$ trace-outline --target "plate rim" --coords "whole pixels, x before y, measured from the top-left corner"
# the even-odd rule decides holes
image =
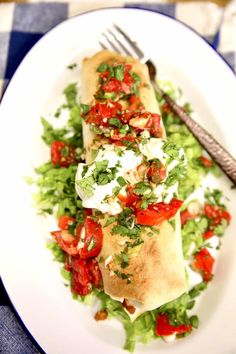
[[[232,73],[235,81],[236,79],[236,72],[227,61],[222,54],[215,49],[204,37],[193,28],[184,22],[183,21],[157,10],[144,8],[136,6],[131,3],[129,7],[123,6],[111,6],[103,8],[99,8],[86,11],[76,15],[67,18],[51,28],[43,34],[41,38],[33,45],[23,58],[15,71],[13,75],[8,82],[0,98],[0,110],[1,112],[1,107],[5,100],[4,99],[11,85],[11,84],[17,73],[26,59],[34,49],[44,38],[58,27],[70,22],[82,16],[97,12],[105,12],[110,10],[117,11],[131,11],[133,10],[143,12],[151,12],[158,15],[165,17],[173,21],[178,23],[191,32],[203,41],[216,55],[216,57],[224,63],[226,68],[230,69],[231,75]],[[10,304],[10,308],[15,316],[23,331],[28,337],[37,350],[43,354],[47,354],[42,348],[25,324],[23,320],[19,314],[11,298],[8,293],[7,288],[6,281],[4,281],[4,277],[2,273],[2,277],[0,274],[0,279]]]

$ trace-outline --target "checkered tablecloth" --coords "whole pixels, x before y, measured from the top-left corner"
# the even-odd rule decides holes
[[[193,28],[209,41],[214,44],[234,71],[236,68],[236,0],[231,1],[223,15],[223,10],[216,5],[205,1],[194,3],[187,3],[167,4],[165,0],[153,1],[155,0],[143,1],[136,0],[124,2],[121,0],[95,0],[92,2],[88,1],[66,2],[31,2],[18,4],[10,3],[4,3],[0,4],[0,97],[21,61],[33,45],[49,30],[60,22],[85,11],[98,8],[115,6],[134,7],[149,9],[160,12],[175,18],[185,23]],[[30,339],[22,329],[11,309],[5,295],[5,301],[0,301],[0,353],[7,354],[27,354],[38,353],[38,349],[33,345]],[[215,36],[218,32],[220,27],[219,35]]]

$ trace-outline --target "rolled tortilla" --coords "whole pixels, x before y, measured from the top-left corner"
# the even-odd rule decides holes
[[[144,243],[134,248],[129,256],[129,265],[125,270],[120,268],[115,264],[113,256],[120,253],[123,249],[124,241],[129,239],[119,235],[112,235],[111,232],[114,223],[102,229],[104,236],[102,249],[98,259],[104,261],[99,263],[102,274],[105,293],[120,301],[126,299],[137,308],[136,315],[148,310],[155,309],[162,305],[179,297],[182,293],[186,291],[186,284],[184,263],[182,250],[180,216],[178,212],[175,217],[175,228],[167,221],[163,222],[160,226],[154,228],[154,236],[148,236],[148,231],[143,231],[141,235]],[[146,110],[153,113],[160,113],[159,107],[156,99],[155,94],[150,82],[147,66],[141,63],[137,60],[129,57],[123,57],[119,54],[107,51],[102,51],[89,58],[84,59],[82,66],[82,102],[88,104],[93,100],[93,96],[97,90],[98,75],[97,69],[101,63],[113,64],[114,63],[132,63],[132,70],[140,76],[144,85],[140,88],[140,98]],[[91,156],[90,152],[93,145],[94,136],[90,129],[89,125],[83,122],[83,136],[87,162],[91,163]],[[125,280],[118,277],[113,271],[118,268],[128,274],[132,274],[130,284]],[[106,216],[100,223],[104,226],[105,224]],[[165,131],[163,126],[163,134],[162,138],[165,138]]]

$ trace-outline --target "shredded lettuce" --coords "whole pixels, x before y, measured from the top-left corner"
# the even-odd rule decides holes
[[[192,324],[193,328],[197,328],[199,323],[198,316],[187,313],[195,306],[195,299],[207,286],[207,282],[202,282],[178,298],[152,311],[145,312],[132,322],[129,316],[120,302],[114,300],[102,291],[94,288],[91,294],[84,296],[72,294],[73,298],[91,306],[97,297],[100,301],[100,309],[107,311],[109,318],[114,317],[122,323],[126,334],[125,349],[133,353],[137,341],[145,343],[152,339],[159,339],[155,332],[157,314],[167,313],[172,325],[187,324]],[[35,200],[40,213],[52,214],[56,212],[57,217],[67,214],[76,216],[78,220],[83,214],[82,203],[75,193],[75,176],[78,165],[73,164],[66,168],[55,168],[50,161],[35,169],[38,176],[36,183],[39,192],[35,195]],[[185,178],[179,182],[179,197],[184,200],[199,186],[204,176],[209,172],[218,174],[218,169],[214,163],[212,167],[207,169],[200,163],[199,158],[204,153],[203,149],[184,124],[172,113],[162,112],[164,124],[169,142],[184,148],[187,161],[187,169]],[[67,125],[61,129],[56,129],[46,119],[42,117],[43,133],[42,138],[49,147],[53,141],[58,140],[71,144],[82,151],[83,144],[82,137],[81,108],[77,100],[77,91],[76,84],[72,83],[64,89],[65,103],[55,112],[55,117],[59,118],[63,109],[69,109],[69,117]],[[209,228],[207,217],[201,216],[196,220],[188,220],[182,230],[183,249],[184,257],[188,259],[195,252],[202,247],[205,241],[202,235]],[[47,247],[52,251],[55,261],[65,263],[65,252],[54,242],[50,242]],[[221,201],[222,193],[217,190],[212,191],[208,190],[205,195],[206,200],[211,204],[224,206]],[[181,91],[176,91],[171,82],[166,82],[165,87],[174,99],[179,99]],[[220,236],[224,233],[227,223],[224,219],[215,229],[215,233]],[[62,266],[61,275],[65,280],[68,287],[71,282],[71,274]],[[190,112],[191,108],[188,103],[184,108]],[[158,98],[160,105],[164,103],[162,99]],[[32,183],[32,178],[28,181]]]

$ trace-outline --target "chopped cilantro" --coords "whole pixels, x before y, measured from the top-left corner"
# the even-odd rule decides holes
[[[106,222],[104,226],[105,227],[109,226],[111,224],[116,221],[116,217],[114,216],[109,216],[106,221]]]
[[[107,64],[103,63],[101,63],[98,68],[97,71],[101,73],[102,73],[108,70],[109,66]]]
[[[120,278],[124,280],[127,280],[127,284],[130,284],[131,282],[130,276],[131,278],[132,276],[132,274],[124,273],[123,273],[118,270],[114,270],[114,273]]]
[[[67,66],[67,68],[71,70],[72,70],[78,66],[76,65],[78,64],[74,63]]]
[[[86,174],[88,170],[89,166],[88,165],[84,165],[83,168],[83,170],[81,175],[83,178]]]
[[[115,73],[115,77],[117,80],[122,81],[124,78],[124,65],[117,65],[114,69]]]
[[[96,243],[94,238],[92,237],[90,242],[87,248],[88,251],[90,251],[95,247]]]
[[[80,104],[81,109],[83,114],[85,115],[89,112],[90,108],[90,105],[86,104]]]
[[[116,118],[110,118],[109,121],[109,125],[119,127],[117,128],[121,128],[122,127],[122,123],[121,123],[120,119]]]
[[[94,185],[95,182],[93,177],[91,176],[88,177],[81,180],[75,181],[82,190],[86,198],[92,196],[95,189],[93,185]]]
[[[122,187],[126,185],[127,183],[123,177],[121,176],[120,175],[117,179],[118,184]]]
[[[150,184],[146,182],[139,182],[135,184],[134,191],[135,194],[140,195],[149,194],[151,191],[152,190]]]
[[[122,188],[117,186],[112,189],[112,193],[116,196],[118,195],[121,189]]]

